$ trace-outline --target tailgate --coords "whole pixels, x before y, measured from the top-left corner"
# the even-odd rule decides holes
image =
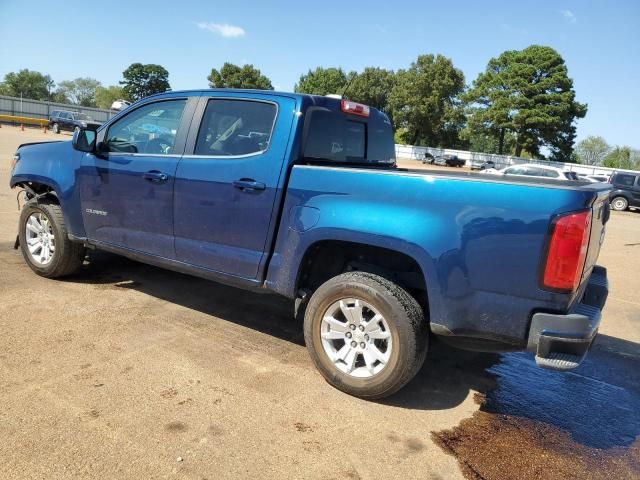
[[[590,237],[588,250],[583,271],[583,277],[581,283],[584,284],[588,279],[597,261],[601,247],[603,243],[605,235],[605,225],[609,219],[610,215],[609,193],[609,189],[599,192],[598,196],[592,206],[592,216]]]

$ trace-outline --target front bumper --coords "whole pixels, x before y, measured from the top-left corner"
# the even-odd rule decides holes
[[[566,314],[535,313],[532,318],[528,341],[528,350],[534,353],[537,365],[544,368],[563,371],[575,368],[582,362],[597,334],[601,318],[601,311],[606,301],[608,293],[607,271],[604,267],[596,266],[593,270],[580,302],[573,306],[571,310]]]

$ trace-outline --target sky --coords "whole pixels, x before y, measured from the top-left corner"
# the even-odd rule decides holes
[[[307,1],[183,0],[170,2],[139,0],[55,4],[38,0],[0,0],[0,79],[8,72],[26,68],[48,74],[57,82],[88,75],[107,85],[117,84],[125,67],[134,62],[162,64],[168,71],[173,90],[207,87],[207,75],[226,61],[239,64],[251,63],[269,77],[277,90],[291,91],[300,75],[317,66],[338,66],[348,71],[373,66],[395,69],[406,68],[421,54],[441,54],[451,58],[455,66],[464,72],[466,83],[471,84],[490,59],[506,50],[521,49],[533,44],[552,46],[563,56],[573,81],[577,100],[588,105],[587,117],[578,121],[578,140],[590,135],[601,135],[610,143],[640,148],[640,0],[601,1],[579,0],[540,0],[536,2],[459,0],[451,2],[425,0]]]

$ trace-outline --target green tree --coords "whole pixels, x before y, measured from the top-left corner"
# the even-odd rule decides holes
[[[348,83],[349,78],[341,68],[329,67],[330,68],[318,67],[314,70],[309,70],[307,74],[301,75],[298,82],[294,87],[294,91],[298,93],[304,93],[318,95],[336,94],[341,95]]]
[[[52,102],[57,103],[71,103],[69,99],[68,99],[64,90],[58,89],[56,90],[50,94],[49,100]]]
[[[520,51],[506,51],[498,57],[490,60],[485,71],[479,75],[464,98],[471,106],[468,128],[473,131],[482,130],[498,138],[499,152],[504,152],[504,139],[507,132],[513,133],[516,139],[515,154],[519,157],[524,149],[533,156],[538,155],[542,146],[549,148],[555,160],[570,160],[575,138],[575,120],[586,116],[587,106],[576,101],[572,80],[569,76],[563,58],[551,47],[532,45]]]
[[[241,67],[232,63],[226,62],[219,71],[216,68],[212,69],[211,74],[207,77],[211,88],[238,88],[268,90],[273,90],[272,84],[269,78],[262,74],[261,71],[250,64],[246,64]]]
[[[604,158],[602,163],[604,167],[624,169],[634,169],[638,167],[632,156],[633,151],[630,147],[626,146],[621,147],[617,146],[610,151]]]
[[[345,94],[346,97],[357,102],[361,102],[389,114],[388,98],[395,83],[395,74],[393,71],[375,67],[367,67],[360,73],[355,74],[351,81]]]
[[[100,81],[87,77],[81,77],[74,80],[60,81],[58,91],[62,93],[72,104],[88,107],[96,107],[96,89],[101,86]]]
[[[45,75],[39,72],[23,69],[17,72],[11,72],[5,75],[3,82],[0,85],[0,94],[37,100],[47,100],[55,84],[49,75]]]
[[[456,139],[462,118],[457,98],[464,88],[464,76],[461,70],[455,68],[451,60],[441,55],[434,56],[430,54],[419,56],[409,69],[398,71],[395,76],[395,83],[389,97],[389,106],[395,125],[404,133],[400,136],[404,143],[416,145],[443,146],[450,147],[452,140]]]
[[[465,143],[465,148],[473,152],[479,152],[493,154],[499,154],[499,141],[497,136],[483,130],[475,130],[473,131],[468,128],[464,128],[460,133],[460,137]],[[503,153],[511,155],[514,153],[515,147],[515,137],[512,133],[508,132],[503,139]]]
[[[95,102],[98,108],[106,109],[110,109],[113,102],[117,100],[124,99],[125,95],[122,87],[118,86],[114,86],[104,87],[100,86],[96,88],[95,98]]]
[[[576,146],[576,152],[579,162],[588,165],[600,165],[611,148],[602,136],[590,136],[580,141]]]
[[[127,100],[135,101],[153,94],[160,93],[170,90],[170,85],[168,79],[168,71],[162,66],[155,64],[150,64],[132,63],[123,73],[123,81],[118,82],[123,86],[123,93]]]

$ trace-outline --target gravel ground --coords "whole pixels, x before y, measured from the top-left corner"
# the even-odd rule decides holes
[[[592,445],[574,432],[575,426],[544,417],[539,408],[503,412],[516,377],[508,368],[513,357],[461,352],[436,343],[420,375],[401,392],[384,402],[365,402],[340,393],[326,384],[315,370],[304,349],[302,327],[291,318],[292,305],[285,300],[267,295],[258,295],[147,266],[107,254],[94,253],[81,273],[64,281],[45,280],[32,273],[13,249],[18,215],[15,192],[8,189],[9,161],[18,143],[63,137],[5,126],[0,129],[0,402],[0,479],[29,478],[322,478],[401,479],[524,478],[516,462],[503,462],[501,469],[487,467],[512,456],[534,464],[555,444],[538,441],[535,453],[521,447],[512,451],[504,447],[513,431],[497,428],[492,422],[508,417],[522,420],[521,428],[534,440],[545,427],[557,431],[564,449],[553,451],[563,460],[571,459],[573,442],[614,461],[632,451],[638,417],[628,416],[625,441],[614,435],[606,445]],[[636,399],[639,391],[629,371],[639,371],[640,313],[640,213],[613,214],[600,263],[608,267],[612,291],[604,315],[602,341],[593,349],[603,353],[603,362],[591,362],[581,376],[616,386]],[[556,411],[563,398],[535,398],[551,411]],[[465,435],[463,429],[470,421],[484,436]],[[638,458],[630,457],[621,472],[633,472]],[[570,396],[578,387],[566,383],[559,392]],[[493,452],[480,449],[479,441],[496,447]],[[590,468],[602,471],[611,464],[601,462]]]

